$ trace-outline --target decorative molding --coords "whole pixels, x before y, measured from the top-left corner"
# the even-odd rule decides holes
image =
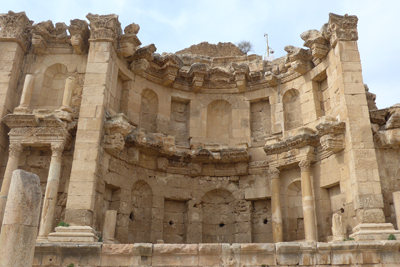
[[[358,41],[358,35],[357,28],[358,18],[355,16],[350,16],[346,14],[342,16],[331,13],[329,15],[329,22],[323,26],[322,32],[328,40],[330,40],[331,47],[335,47],[338,41]]]
[[[0,41],[14,41],[18,43],[26,53],[28,51],[30,44],[31,33],[31,29],[33,22],[29,20],[25,13],[26,12],[15,13],[11,11],[5,14],[0,14]]]
[[[309,171],[311,163],[309,160],[301,160],[298,165],[299,165],[301,172],[305,172]]]
[[[108,42],[112,42],[115,48],[117,47],[118,36],[122,33],[121,25],[118,19],[118,15],[113,14],[107,15],[101,15],[93,14],[89,13],[86,17],[90,22],[90,37],[89,41],[94,41],[99,42],[103,41]]]

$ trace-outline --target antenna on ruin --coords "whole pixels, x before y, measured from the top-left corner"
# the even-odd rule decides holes
[[[264,56],[264,60],[269,61],[271,61],[275,59],[272,55],[274,52],[274,50],[273,49],[269,47],[268,40],[268,34],[264,34],[264,36],[266,39],[267,44],[267,48],[266,52]]]

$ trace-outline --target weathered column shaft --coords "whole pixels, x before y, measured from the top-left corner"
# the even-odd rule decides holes
[[[17,169],[19,161],[19,157],[23,149],[22,145],[15,143],[13,143],[9,145],[9,156],[6,168],[2,185],[0,193],[0,225],[2,224],[6,205],[9,190],[13,171]]]
[[[0,267],[15,267],[13,266],[29,267],[33,265],[34,252],[39,218],[41,199],[40,180],[37,175],[20,170],[13,171],[13,174],[10,189],[10,196],[6,206],[4,220],[2,226],[2,231],[0,237]]]
[[[64,149],[64,144],[52,144],[51,148],[52,154],[49,171],[46,188],[44,200],[41,217],[40,223],[39,234],[38,238],[46,238],[53,229],[53,223],[56,205],[57,201],[58,189],[61,172],[62,157],[62,153]]]
[[[302,198],[303,211],[304,223],[305,237],[306,241],[316,241],[316,229],[315,216],[314,199],[313,195],[310,174],[310,162],[306,160],[299,162],[299,164],[301,171],[301,176]]]
[[[30,104],[33,91],[34,83],[34,79],[35,77],[31,74],[27,74],[25,78],[21,99],[19,107],[24,107],[28,108]]]
[[[68,77],[66,80],[64,92],[61,109],[69,111],[71,108],[71,102],[73,90],[75,86],[75,78],[73,77]]]
[[[103,234],[103,242],[108,243],[113,243],[115,237],[115,233],[117,218],[117,211],[115,210],[107,210],[105,213],[104,219]]]
[[[273,239],[274,243],[281,242],[283,242],[283,234],[282,219],[282,215],[280,199],[279,175],[279,173],[280,173],[278,169],[274,168],[269,171],[271,179],[271,197],[272,219],[272,225]]]

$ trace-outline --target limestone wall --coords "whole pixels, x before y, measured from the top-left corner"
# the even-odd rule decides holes
[[[116,244],[107,245],[99,243],[85,244],[43,244],[36,246],[34,262],[33,266],[66,266],[70,264],[90,266],[221,266],[356,266],[396,266],[400,260],[398,251],[400,247],[400,243],[396,241],[354,242],[349,241],[330,244],[326,243],[297,243],[293,242],[273,244],[228,244],[224,243],[206,244],[148,244],[138,243],[130,245]]]

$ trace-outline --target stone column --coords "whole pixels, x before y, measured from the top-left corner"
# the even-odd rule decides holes
[[[11,143],[9,146],[9,156],[4,176],[0,193],[0,226],[3,221],[3,218],[7,200],[9,190],[13,171],[17,169],[18,167],[19,159],[21,152],[22,154],[23,149],[22,145],[18,143]]]
[[[56,143],[51,145],[52,154],[49,171],[46,188],[44,200],[41,217],[40,224],[38,239],[41,240],[46,239],[51,231],[53,230],[53,223],[55,211],[57,200],[58,189],[61,172],[62,157],[62,153],[64,149],[64,143]]]
[[[115,210],[107,210],[105,213],[104,219],[103,234],[103,242],[106,243],[114,243],[115,232],[116,228],[117,216],[117,211]]]
[[[303,211],[304,223],[305,237],[306,241],[317,241],[316,236],[315,210],[314,207],[314,199],[312,191],[312,187],[310,175],[310,161],[304,160],[299,163],[299,165],[301,172],[301,176],[302,198]]]
[[[282,215],[280,197],[279,177],[280,171],[276,168],[270,168],[269,173],[271,180],[271,197],[272,219],[272,225],[273,239],[274,243],[281,242],[283,242],[283,238]]]
[[[31,100],[32,95],[34,86],[34,82],[35,78],[32,74],[27,74],[25,78],[20,104],[14,111],[14,114],[25,114],[30,113],[29,107]]]
[[[25,267],[32,266],[33,262],[36,237],[39,218],[41,199],[40,180],[37,175],[20,170],[13,171],[13,173],[10,191],[10,196],[6,206],[4,220],[2,226],[2,231],[0,237],[0,267],[22,266]]]
[[[400,191],[396,191],[398,192],[393,192],[393,202],[395,210],[396,219],[397,223],[397,230],[400,230]]]
[[[72,95],[75,85],[75,81],[77,80],[73,77],[68,77],[66,80],[63,97],[62,106],[60,109],[64,111],[71,112],[72,112],[71,107],[71,103]]]
[[[90,46],[87,59],[87,65],[84,84],[82,94],[82,103],[79,116],[79,122],[76,135],[74,155],[69,186],[65,217],[65,221],[72,226],[85,226],[92,227],[94,223],[96,198],[96,185],[101,173],[98,166],[100,157],[101,145],[103,134],[103,126],[106,114],[105,111],[107,96],[116,84],[113,84],[117,77],[116,64],[114,60],[117,56],[116,51],[118,36],[121,30],[117,15],[98,15],[88,14],[87,17],[90,22]],[[107,20],[107,26],[103,23]]]

